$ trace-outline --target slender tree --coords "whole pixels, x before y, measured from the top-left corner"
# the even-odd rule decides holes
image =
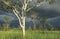
[[[49,23],[46,24],[47,30],[52,30],[52,25]]]
[[[42,25],[43,30],[42,28],[43,32],[43,34],[46,27],[46,23],[47,19],[46,17],[42,17],[41,21],[40,21]]]
[[[46,17],[42,17],[41,22],[42,26],[43,24],[43,29],[44,29],[46,24],[47,18]]]
[[[4,21],[6,25],[5,24],[4,28],[5,26],[8,31],[9,25],[10,21],[11,23],[11,18],[10,17],[5,15],[3,18]]]
[[[33,25],[35,31],[36,27],[36,22],[38,19],[38,13],[33,11],[30,11],[31,15],[30,14],[31,22],[32,20],[34,27]]]
[[[47,2],[52,2],[48,0],[0,0],[1,4],[2,2],[4,6],[4,9],[6,9],[10,11],[11,12],[12,11],[16,16],[22,29],[23,33],[23,39],[25,36],[25,22],[26,16],[26,12],[30,11],[32,8],[37,7],[38,7],[43,4]],[[30,7],[30,4],[33,2],[34,3],[32,7]]]

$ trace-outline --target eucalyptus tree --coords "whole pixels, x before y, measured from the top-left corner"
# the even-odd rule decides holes
[[[53,28],[52,24],[48,23],[46,24],[47,30],[52,30],[52,26]]]
[[[7,31],[9,27],[9,23],[12,21],[11,17],[5,15],[3,18],[3,22],[4,21],[6,25],[3,26],[6,27]]]
[[[31,15],[30,13],[31,22],[32,21],[34,26],[33,27],[35,31],[36,28],[36,22],[38,19],[38,13],[34,11],[30,11]]]
[[[42,17],[41,22],[41,23],[43,27],[43,29],[44,29],[47,19],[46,17]]]
[[[2,4],[2,7],[4,5],[4,7],[3,7],[6,10],[10,12],[13,12],[14,14],[17,18],[21,27],[23,32],[23,37],[25,37],[25,19],[26,19],[26,12],[30,11],[33,8],[41,6],[43,4],[48,2],[50,4],[53,3],[54,1],[51,0],[0,0],[0,4]],[[33,6],[30,4],[33,3]],[[52,1],[52,2],[51,1]],[[2,4],[3,3],[3,4]],[[31,5],[31,6],[30,6]],[[31,7],[32,6],[32,7]]]

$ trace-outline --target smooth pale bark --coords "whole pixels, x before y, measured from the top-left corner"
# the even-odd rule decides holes
[[[17,18],[22,29],[22,33],[23,33],[23,39],[25,38],[25,19],[27,18],[24,16],[24,14],[22,14],[22,16],[20,17],[17,13],[20,13],[16,9],[14,10],[13,11]],[[22,12],[23,13],[23,12]],[[22,19],[22,20],[21,20]]]
[[[23,35],[23,39],[25,39],[25,27],[23,25],[22,29]]]
[[[20,26],[22,26],[23,38],[24,39],[25,39],[25,19],[27,18],[23,17],[22,20],[22,25]]]

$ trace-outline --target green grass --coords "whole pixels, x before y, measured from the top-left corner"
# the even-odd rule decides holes
[[[60,31],[45,31],[45,33],[42,33],[42,31],[35,31],[27,30],[26,33],[26,39],[60,39]],[[0,39],[22,39],[22,31],[20,30],[12,30],[8,31],[0,31]]]

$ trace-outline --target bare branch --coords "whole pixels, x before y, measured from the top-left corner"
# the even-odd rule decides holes
[[[19,21],[21,28],[22,27],[24,26],[21,26],[22,25],[21,22],[20,18],[15,9],[13,9],[14,14],[15,14]]]
[[[6,1],[2,0],[2,2],[8,6],[11,6],[9,1]]]
[[[27,3],[31,2],[33,0],[27,0]]]
[[[24,0],[23,7],[22,5],[22,10],[26,10],[27,5],[26,1],[28,0]]]
[[[33,0],[24,0],[23,7],[21,8],[25,11],[26,10],[29,3],[30,2]]]
[[[36,7],[38,7],[43,4],[47,2],[45,1],[38,3],[32,7],[27,9],[27,12],[33,8]]]
[[[21,17],[20,12],[13,6],[14,9],[17,15],[19,15],[21,19]]]
[[[17,8],[14,8],[17,14],[19,14],[19,11],[17,10],[15,9]]]

